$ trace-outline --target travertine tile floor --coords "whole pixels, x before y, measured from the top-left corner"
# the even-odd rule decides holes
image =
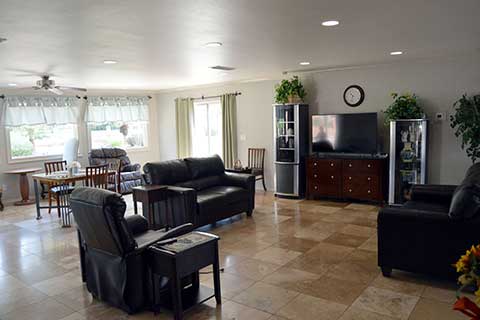
[[[221,263],[225,270],[221,277],[223,301],[222,306],[216,306],[214,300],[193,309],[186,314],[186,319],[196,320],[213,319],[261,320],[310,319],[372,320],[381,319],[436,319],[464,319],[459,314],[452,311],[451,306],[455,298],[454,285],[398,271],[389,279],[383,277],[377,266],[376,220],[378,208],[368,205],[313,201],[277,200],[269,193],[257,193],[256,209],[252,218],[241,215],[218,224],[215,228],[207,230],[220,236]],[[165,313],[155,316],[150,311],[131,316],[93,299],[81,282],[75,228],[60,228],[56,214],[43,213],[44,219],[37,222],[34,218],[34,206],[18,207],[9,206],[0,215],[0,319],[46,319],[50,320],[63,319],[77,320],[88,319],[170,319],[172,315]],[[213,286],[211,275],[202,275],[201,280],[205,285]],[[126,195],[130,215],[132,210],[131,197]]]

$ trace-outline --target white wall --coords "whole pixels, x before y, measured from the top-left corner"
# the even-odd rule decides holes
[[[447,120],[440,122],[431,121],[430,129],[429,166],[429,183],[459,183],[470,163],[449,125],[448,116],[452,109],[452,104],[464,93],[480,93],[480,72],[479,55],[445,59],[399,63],[372,67],[366,67],[348,70],[310,73],[301,76],[308,92],[307,101],[310,105],[310,113],[379,112],[382,122],[384,117],[381,113],[391,102],[390,93],[395,92],[411,92],[417,94],[430,119],[438,112],[446,112]],[[272,190],[273,182],[273,154],[272,109],[275,81],[232,84],[214,87],[198,88],[162,93],[157,95],[160,142],[159,157],[163,160],[176,158],[174,98],[179,97],[197,97],[203,95],[214,95],[228,92],[241,91],[242,95],[237,97],[238,111],[238,136],[245,133],[246,141],[239,141],[239,157],[245,165],[247,147],[263,147],[267,149],[266,166],[267,188]],[[356,108],[349,108],[343,101],[343,90],[351,84],[361,85],[367,94],[364,103]],[[388,151],[388,130],[380,124],[380,133],[384,142],[383,150]]]
[[[150,95],[152,98],[149,103],[150,109],[149,146],[144,150],[127,152],[133,163],[138,163],[143,164],[154,159],[158,159],[159,143],[158,139],[157,114],[157,104],[155,95],[151,92],[139,91],[113,90],[109,91],[89,90],[88,95],[92,96],[97,95]],[[4,203],[10,203],[20,199],[18,175],[4,174],[4,171],[16,169],[37,167],[43,169],[43,164],[45,160],[35,160],[24,162],[9,163],[6,147],[6,143],[5,128],[0,127],[0,185],[6,187],[3,196]],[[88,145],[86,127],[85,123],[81,121],[78,127],[80,163],[84,166],[88,164]],[[0,94],[11,95],[31,95],[38,94],[37,92],[14,90],[2,90]],[[29,197],[33,199],[33,184],[31,178],[29,178],[31,192]]]

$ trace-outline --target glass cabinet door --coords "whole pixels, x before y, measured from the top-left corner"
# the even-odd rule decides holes
[[[296,135],[295,129],[294,106],[292,105],[280,105],[275,107],[276,131],[276,161],[281,162],[295,162],[295,133]]]
[[[395,121],[394,129],[391,130],[391,134],[394,135],[394,152],[395,156],[394,167],[394,183],[394,203],[400,204],[410,200],[410,193],[412,185],[425,183],[426,175],[426,129],[427,121]]]

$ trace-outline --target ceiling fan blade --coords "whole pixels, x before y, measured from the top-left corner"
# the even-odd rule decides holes
[[[76,87],[62,86],[56,86],[55,88],[62,90],[71,90],[87,92],[87,89],[85,88]]]
[[[57,88],[48,88],[47,90],[54,93],[54,94],[59,95],[63,95],[63,91]]]

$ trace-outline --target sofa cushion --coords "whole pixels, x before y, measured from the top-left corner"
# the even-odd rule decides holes
[[[444,203],[439,202],[439,203],[432,202],[416,201],[407,201],[407,202],[403,204],[403,208],[409,209],[413,209],[427,211],[436,212],[434,213],[448,214],[449,210],[449,206],[444,204]]]
[[[172,160],[168,161],[156,162],[150,163],[146,163],[143,168],[145,175],[146,181],[148,184],[167,185],[174,185],[180,182],[188,181],[192,179],[189,169],[186,164],[184,160]]]
[[[201,178],[195,180],[191,180],[179,183],[176,184],[176,186],[187,188],[192,188],[198,191],[202,190],[216,186],[221,185],[222,181],[222,176],[219,176],[215,175],[217,176],[212,176]]]
[[[199,214],[206,213],[213,211],[219,211],[217,209],[227,205],[227,203],[225,195],[221,193],[209,192],[211,191],[208,189],[197,192],[197,200],[198,212]]]
[[[198,179],[203,177],[220,175],[224,173],[225,169],[224,164],[222,160],[218,155],[213,155],[215,156],[200,158],[185,158],[184,160],[190,172],[192,179]]]
[[[477,184],[469,183],[463,184],[463,183],[455,190],[450,207],[449,214],[450,218],[455,219],[467,219],[475,217],[480,211],[480,186]]]
[[[248,190],[238,187],[234,186],[217,186],[208,189],[208,192],[217,193],[221,194],[225,196],[225,203],[229,204],[232,203],[243,201],[248,201],[248,199],[249,195]]]

